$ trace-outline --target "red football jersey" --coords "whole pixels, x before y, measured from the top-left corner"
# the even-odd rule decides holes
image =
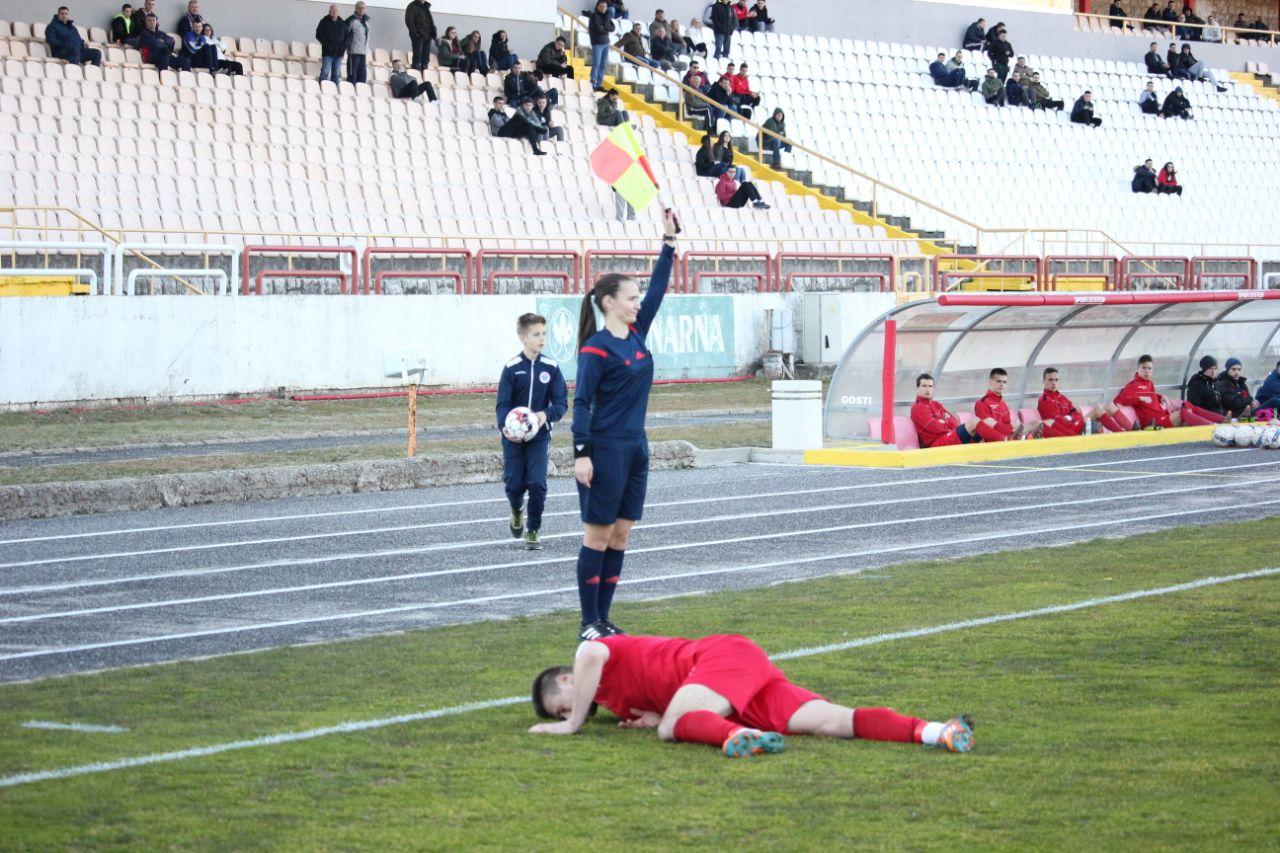
[[[598,640],[609,648],[610,655],[604,667],[594,700],[622,719],[633,719],[632,709],[663,713],[674,694],[692,669],[697,641],[680,638],[645,636],[618,635]]]

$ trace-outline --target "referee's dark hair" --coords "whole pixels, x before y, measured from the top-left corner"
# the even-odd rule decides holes
[[[582,347],[589,338],[597,332],[597,326],[594,308],[599,308],[603,314],[602,300],[606,297],[616,296],[622,283],[631,280],[631,276],[621,273],[607,273],[599,278],[592,289],[584,296],[580,311],[580,319],[578,337],[578,349]]]
[[[517,321],[517,330],[518,334],[522,334],[531,327],[537,325],[546,325],[546,318],[535,313],[530,312],[521,315]]]

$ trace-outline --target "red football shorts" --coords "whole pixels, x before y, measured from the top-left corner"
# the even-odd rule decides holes
[[[803,705],[810,701],[824,699],[820,695],[792,684],[770,660],[764,651],[748,638],[738,635],[721,635],[696,641],[693,668],[682,684],[698,684],[706,687],[728,700],[734,710],[729,719],[753,728],[786,733],[790,718]]]

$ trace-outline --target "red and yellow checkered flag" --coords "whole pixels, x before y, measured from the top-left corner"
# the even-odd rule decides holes
[[[624,123],[617,126],[590,155],[590,164],[593,172],[607,183],[637,211],[649,205],[657,195],[658,184],[639,140],[630,124]]]

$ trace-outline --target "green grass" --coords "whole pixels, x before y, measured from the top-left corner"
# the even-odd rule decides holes
[[[709,849],[978,848],[1153,849],[1275,848],[1279,832],[1280,757],[1273,742],[1280,719],[1280,578],[1267,578],[789,661],[782,666],[794,680],[849,705],[887,705],[934,719],[969,710],[978,720],[975,753],[958,757],[903,745],[793,738],[783,755],[730,763],[708,747],[660,744],[649,732],[618,732],[603,715],[572,739],[525,735],[533,715],[524,705],[275,747],[0,790],[0,846],[24,849],[123,847],[199,849],[452,849],[490,847],[654,850],[696,845]],[[0,774],[65,766],[522,694],[538,668],[570,657],[576,614],[561,614],[0,687]],[[870,574],[641,604],[621,599],[614,616],[635,632],[684,634],[742,631],[772,652],[1149,588],[1269,565],[1259,544],[1280,538],[1278,519],[950,561],[897,565]],[[28,719],[113,723],[130,728],[124,735],[78,735],[20,729]]]

